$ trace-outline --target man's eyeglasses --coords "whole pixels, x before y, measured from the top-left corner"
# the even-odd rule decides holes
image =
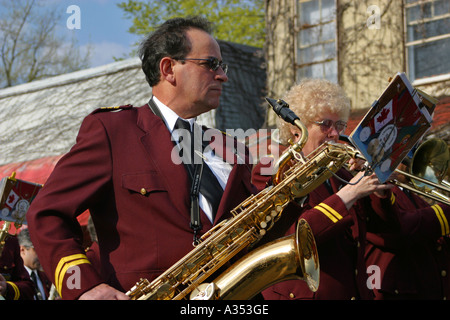
[[[314,121],[314,123],[320,126],[324,132],[328,132],[332,127],[334,124],[334,127],[338,133],[343,133],[347,126],[347,123],[343,121],[337,120],[339,121],[333,122],[333,121],[329,119],[327,119],[320,121]]]
[[[199,59],[191,58],[177,59],[180,61],[187,61],[194,60],[201,61],[205,61],[205,63],[204,64],[208,66],[212,71],[217,71],[220,66],[225,74],[226,74],[228,70],[228,65],[224,63],[217,58],[213,57],[205,59],[207,58],[202,59],[198,58]]]

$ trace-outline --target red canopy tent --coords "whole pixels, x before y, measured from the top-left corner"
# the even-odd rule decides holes
[[[58,160],[63,156],[59,155],[60,156],[51,156],[33,160],[17,163],[11,163],[6,165],[0,166],[0,179],[6,177],[10,177],[14,171],[15,173],[15,178],[18,179],[34,183],[45,184],[49,176],[53,170]],[[86,211],[77,218],[81,226],[86,226],[88,222],[89,215],[89,211]],[[16,229],[12,225],[10,233],[14,234]]]

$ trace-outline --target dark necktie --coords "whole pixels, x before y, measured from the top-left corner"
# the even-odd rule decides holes
[[[200,133],[196,136],[192,130],[190,124],[186,121],[179,118],[178,119],[175,125],[175,129],[183,129],[188,130],[189,134],[185,134],[181,133],[180,137],[183,137],[179,143],[182,149],[183,155],[180,154],[192,180],[196,170],[196,166],[200,166],[203,161],[200,188],[200,192],[208,201],[212,205],[213,215],[216,215],[223,192],[223,190],[214,174],[204,161],[202,156],[196,155],[194,151],[195,147],[199,148],[202,144],[201,130],[193,130]],[[198,152],[202,153],[202,147]]]
[[[38,286],[37,277],[37,276],[35,272],[36,271],[32,271],[30,276],[34,284],[35,288],[35,299],[38,300],[43,300],[43,298]]]

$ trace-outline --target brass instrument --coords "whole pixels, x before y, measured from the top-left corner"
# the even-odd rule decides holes
[[[443,178],[448,174],[450,159],[450,153],[447,143],[441,139],[434,138],[426,141],[420,145],[414,154],[409,169],[410,173],[397,169],[395,171],[404,175],[410,179],[411,183],[404,183],[394,179],[393,183],[430,199],[450,205],[450,198],[435,189],[439,189],[447,193],[450,193],[450,184]]]
[[[48,299],[46,300],[59,300],[60,298],[60,296],[56,289],[55,285],[53,284],[52,284],[50,289]]]
[[[252,251],[236,262],[229,268],[211,283],[203,283],[191,293],[191,300],[211,300],[215,299],[228,300],[244,300],[253,297],[268,287],[281,281],[298,279],[306,281],[310,289],[314,292],[318,289],[319,281],[319,265],[317,251],[311,230],[306,220],[300,219],[297,224],[296,232],[292,235],[275,240]]]
[[[308,224],[303,218],[299,220],[295,234],[287,237],[276,240],[250,252],[210,283],[202,283],[233,257],[244,249],[258,242],[282,215],[284,209],[291,200],[305,196],[321,184],[357,153],[352,147],[340,144],[328,143],[323,145],[306,159],[301,156],[300,152],[306,142],[308,137],[306,128],[283,100],[266,99],[280,117],[302,130],[302,138],[296,143],[291,145],[276,164],[276,172],[273,178],[274,184],[255,195],[249,197],[231,211],[233,217],[216,226],[203,236],[199,245],[157,278],[151,282],[143,278],[125,294],[136,300],[161,299],[183,299],[191,292],[190,299],[249,299],[274,283],[289,279],[303,279],[312,291],[316,291],[319,284],[319,261],[314,237]],[[289,166],[292,159],[295,165]]]
[[[10,225],[11,227],[11,222],[7,221],[4,221],[4,223],[1,229],[0,230],[0,257],[1,257],[6,240],[9,235]]]
[[[11,222],[7,221],[5,221],[1,229],[0,230],[0,257],[1,257],[6,240],[9,235],[9,231],[11,224]],[[5,300],[5,299],[0,293],[0,300]]]
[[[0,230],[0,256],[1,258],[2,254],[8,236],[10,236],[9,231],[12,223],[8,221],[4,221],[2,228]],[[0,300],[5,300],[5,299],[0,293]],[[15,172],[14,172],[11,177],[12,178],[16,177],[15,176]]]
[[[4,221],[4,223],[1,229],[0,230],[0,257],[1,257],[3,250],[4,246],[9,235],[9,231],[12,223],[9,221]],[[9,179],[14,180],[15,178],[16,172],[13,172]],[[2,200],[2,195],[0,195],[0,200]]]

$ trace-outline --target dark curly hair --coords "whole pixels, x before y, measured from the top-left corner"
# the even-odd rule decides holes
[[[159,64],[162,58],[167,56],[176,59],[180,59],[186,56],[191,51],[191,45],[187,39],[186,35],[186,31],[192,28],[200,29],[210,34],[212,33],[212,24],[204,18],[197,16],[182,18],[175,18],[168,20],[161,25],[141,43],[138,53],[142,63],[142,69],[145,75],[147,81],[151,87],[159,83],[160,77]]]

